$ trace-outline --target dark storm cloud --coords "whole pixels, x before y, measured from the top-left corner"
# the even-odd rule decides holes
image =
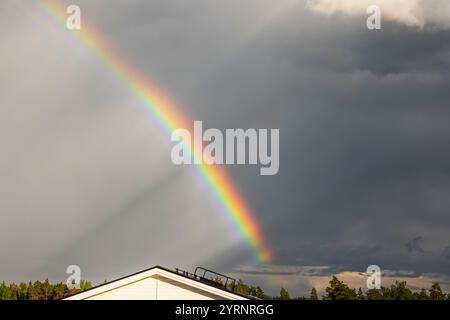
[[[292,14],[244,47],[209,85],[216,88],[219,101],[210,100],[212,105],[229,103],[229,109],[239,108],[241,116],[237,123],[279,124],[281,128],[281,167],[279,176],[264,179],[238,167],[236,176],[261,219],[280,261],[292,262],[293,257],[302,258],[302,263],[333,264],[360,271],[373,262],[392,269],[405,267],[444,272],[447,267],[437,256],[448,239],[448,175],[450,155],[448,148],[450,133],[447,125],[449,93],[448,31],[419,30],[388,23],[380,33],[370,32],[361,27],[362,20],[354,18],[351,22],[332,21],[322,26],[318,20],[306,20],[316,28],[303,29],[296,14]],[[426,232],[432,253],[421,260],[404,259],[404,243],[422,231]]]
[[[419,236],[415,238],[410,241],[405,245],[409,253],[414,253],[416,252],[421,253],[425,253],[425,250],[421,247],[421,243],[423,240],[423,238]]]
[[[450,260],[450,246],[447,246],[443,251],[443,256],[448,260]]]
[[[445,272],[447,267],[440,259],[438,253],[449,240],[447,231],[450,224],[447,210],[448,204],[450,151],[449,108],[449,31],[411,28],[387,22],[379,33],[364,29],[364,19],[355,18],[346,20],[311,16],[299,6],[259,29],[248,39],[239,27],[253,28],[229,6],[196,2],[187,10],[180,10],[180,6],[168,6],[162,20],[159,15],[145,19],[146,12],[152,12],[155,4],[131,6],[119,16],[97,21],[129,59],[162,82],[183,102],[187,112],[210,127],[227,128],[239,127],[280,128],[281,134],[280,174],[273,177],[259,177],[254,168],[242,167],[229,168],[242,191],[247,197],[275,253],[275,263],[296,263],[330,265],[336,270],[364,270],[370,264],[380,264],[382,268],[416,270],[420,272]],[[418,234],[425,235],[428,255],[421,257],[407,257],[403,245]],[[137,16],[137,21],[121,29],[114,26],[129,20],[128,16]],[[200,14],[205,9],[210,15]],[[116,12],[114,5],[109,10]]]
[[[388,23],[378,34],[363,30],[360,19],[353,19],[354,29],[348,28],[347,22],[343,24],[347,32],[344,38],[339,29],[340,20],[333,21],[333,26],[315,28],[315,38],[307,43],[289,41],[276,43],[287,49],[273,49],[291,68],[276,88],[271,87],[271,99],[276,100],[279,112],[283,114],[280,175],[262,187],[251,187],[255,196],[263,194],[283,200],[259,206],[259,210],[268,209],[274,217],[268,219],[273,239],[282,239],[277,247],[280,260],[290,261],[295,254],[310,263],[340,265],[348,269],[361,270],[373,263],[392,269],[405,267],[422,271],[446,272],[448,266],[438,256],[447,241],[450,222],[448,211],[449,170],[450,152],[446,146],[450,143],[450,134],[447,124],[450,114],[448,84],[449,54],[448,42],[449,32],[411,29]],[[432,254],[412,260],[404,256],[404,243],[418,234],[424,232]],[[312,60],[305,58],[305,53],[312,57],[311,51],[317,55]],[[291,40],[296,37],[292,35],[285,38]],[[298,30],[299,39],[304,31]]]

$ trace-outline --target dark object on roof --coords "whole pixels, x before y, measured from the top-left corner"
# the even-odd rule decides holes
[[[208,269],[201,267],[197,267],[194,272],[194,274],[177,268],[175,269],[177,273],[190,278],[216,287],[235,292],[236,286],[236,279],[232,278],[228,276]],[[206,275],[210,275],[209,277]]]

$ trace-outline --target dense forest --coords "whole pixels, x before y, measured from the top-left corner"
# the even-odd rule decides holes
[[[413,291],[408,287],[406,282],[396,282],[389,287],[382,287],[379,289],[374,289],[366,290],[351,288],[337,277],[333,276],[325,290],[324,295],[320,296],[315,288],[312,288],[309,296],[291,297],[289,292],[282,287],[278,296],[272,296],[265,294],[263,290],[258,286],[248,286],[240,279],[235,288],[236,292],[264,299],[275,300],[450,300],[450,293],[444,293],[438,283],[434,283],[430,288],[417,291]],[[48,279],[42,282],[38,281],[34,282],[6,285],[4,282],[0,284],[0,300],[57,300],[82,291],[91,288],[92,284],[87,281],[81,281],[80,289],[69,289],[65,283],[50,284]]]
[[[311,289],[309,296],[291,297],[287,289],[281,288],[279,295],[273,297],[268,295],[259,287],[247,286],[240,279],[235,290],[241,293],[254,296],[263,299],[286,300],[450,300],[450,294],[444,293],[438,283],[433,283],[430,289],[422,289],[418,291],[412,291],[407,285],[406,281],[396,282],[389,287],[382,287],[378,289],[363,290],[362,288],[357,289],[351,288],[346,284],[335,276],[333,276],[325,290],[325,294],[320,296],[315,288]]]
[[[80,289],[71,289],[64,283],[50,284],[47,278],[44,282],[38,281],[33,282],[16,284],[14,283],[7,285],[4,282],[0,284],[0,300],[58,300],[68,296],[88,289],[92,287],[92,283],[82,280],[80,283]]]

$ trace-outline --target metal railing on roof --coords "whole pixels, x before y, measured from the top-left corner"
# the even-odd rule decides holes
[[[176,268],[176,272],[180,274],[195,280],[202,282],[218,287],[230,290],[235,291],[236,287],[236,279],[220,273],[201,267],[197,267],[193,273],[183,270]]]

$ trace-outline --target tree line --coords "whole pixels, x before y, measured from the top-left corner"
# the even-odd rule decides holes
[[[289,291],[282,287],[278,296],[271,296],[267,294],[258,286],[252,286],[245,284],[241,279],[237,282],[234,290],[239,293],[267,300],[450,300],[450,293],[443,292],[439,283],[433,283],[430,288],[414,291],[409,288],[406,281],[397,281],[388,287],[382,287],[379,289],[372,289],[366,290],[351,288],[344,282],[333,276],[325,290],[324,295],[320,296],[315,288],[312,288],[309,296],[291,297]],[[82,280],[79,289],[71,289],[64,283],[51,284],[47,278],[44,282],[38,281],[18,284],[12,283],[8,285],[3,282],[0,285],[0,300],[58,300],[88,289],[92,287],[91,282]]]
[[[371,289],[367,290],[351,288],[344,282],[333,276],[325,290],[325,294],[320,297],[315,287],[311,289],[309,296],[291,297],[289,293],[285,288],[281,288],[279,295],[275,296],[266,295],[260,287],[248,286],[239,280],[236,287],[236,291],[243,294],[249,295],[263,299],[280,300],[450,300],[450,293],[444,293],[441,288],[440,283],[434,282],[429,289],[423,289],[416,291],[411,290],[408,286],[406,281],[397,281],[388,287],[382,287],[379,289]]]
[[[25,283],[23,282],[19,284],[12,283],[8,285],[3,282],[0,285],[0,300],[57,300],[62,299],[68,296],[88,289],[92,287],[91,283],[87,281],[81,280],[79,289],[71,289],[64,283],[51,284],[47,278],[45,281],[38,281]]]

